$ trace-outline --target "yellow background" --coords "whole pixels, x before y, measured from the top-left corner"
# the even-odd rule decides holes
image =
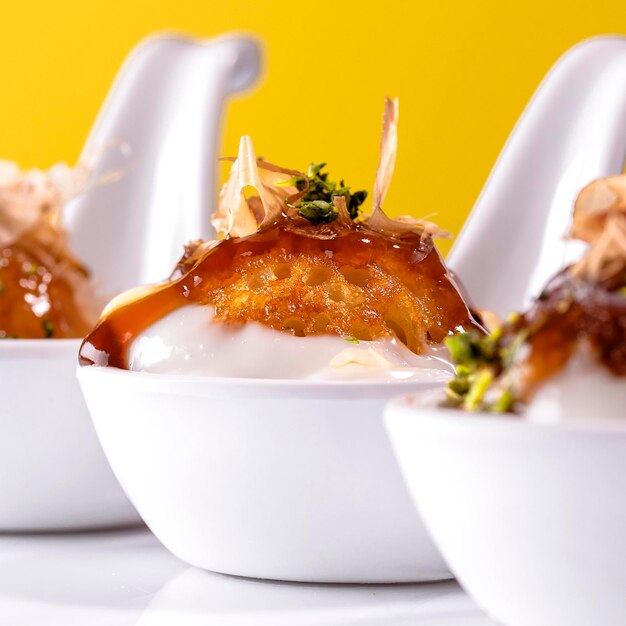
[[[332,171],[354,187],[371,189],[377,160],[383,95],[399,96],[401,102],[399,160],[386,209],[391,214],[408,213],[421,216],[437,212],[437,222],[457,233],[512,127],[541,78],[562,52],[577,42],[595,34],[625,32],[626,6],[623,1],[427,2],[394,1],[306,2],[261,0],[213,1],[110,0],[106,2],[37,1],[0,3],[0,157],[17,160],[24,166],[46,166],[57,160],[75,161],[101,102],[124,56],[141,37],[158,30],[180,30],[206,37],[231,29],[257,33],[266,43],[266,70],[256,90],[232,103],[227,114],[224,153],[235,153],[239,134],[252,134],[259,153],[285,166],[303,168],[311,160],[328,160]]]

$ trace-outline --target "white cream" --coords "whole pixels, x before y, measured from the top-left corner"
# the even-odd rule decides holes
[[[447,360],[447,351],[444,347],[435,348],[426,355],[416,355],[399,341],[390,339],[353,343],[334,335],[322,335],[310,337],[297,337],[289,333],[277,331],[255,322],[233,325],[213,321],[214,310],[212,306],[187,305],[171,313],[151,326],[136,338],[129,351],[129,369],[135,371],[227,377],[278,379],[353,379],[446,381],[453,375],[454,368]]]
[[[586,349],[581,349],[572,356],[564,369],[541,386],[526,409],[525,415],[528,419],[536,422],[553,423],[570,420],[605,418],[613,419],[626,417],[626,379],[613,375],[593,358]]]

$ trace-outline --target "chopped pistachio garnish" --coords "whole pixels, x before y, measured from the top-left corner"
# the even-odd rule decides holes
[[[505,389],[497,400],[490,406],[490,411],[494,413],[505,413],[511,411],[515,403],[515,397],[510,389]]]
[[[300,215],[315,224],[328,223],[334,221],[339,214],[333,203],[333,197],[342,196],[346,199],[346,206],[350,217],[355,220],[358,216],[360,207],[367,197],[367,192],[363,190],[350,193],[350,187],[346,186],[343,179],[338,183],[329,180],[329,174],[321,171],[325,168],[326,163],[310,163],[306,173],[306,178],[295,176],[287,183],[295,186],[299,191],[303,191],[309,187],[307,191],[296,206]]]
[[[353,337],[344,337],[344,340],[350,343],[357,344],[361,343],[360,342],[357,338]]]
[[[476,374],[472,376],[471,383],[463,402],[463,408],[471,411],[478,410],[483,403],[483,399],[487,390],[493,381],[494,377],[494,372],[492,368],[488,367],[477,368]]]
[[[31,263],[28,269],[28,272],[27,272],[29,276],[32,276],[36,274],[39,268],[39,265],[36,263]]]
[[[53,322],[49,320],[42,320],[42,325],[45,335],[46,338],[50,338],[54,335],[54,331],[55,331]]]
[[[470,411],[485,410],[498,413],[510,411],[515,403],[515,396],[508,387],[498,391],[498,395],[495,401],[486,396],[494,396],[491,391],[499,375],[512,361],[514,354],[526,338],[525,333],[520,333],[519,341],[514,341],[512,345],[504,347],[500,341],[502,333],[501,329],[497,329],[489,335],[483,336],[476,333],[459,333],[447,339],[445,343],[449,350],[452,360],[456,366],[456,376],[448,383],[447,398],[449,404]]]
[[[466,366],[475,364],[478,361],[484,361],[488,362],[494,360],[497,356],[497,341],[501,332],[497,330],[489,335],[483,336],[473,332],[463,333],[458,333],[446,339],[445,342],[452,359],[456,364]]]
[[[299,203],[299,209],[298,214],[307,219],[314,224],[328,223],[334,221],[338,215],[337,209],[331,204],[322,200],[316,200],[309,202],[303,202]]]

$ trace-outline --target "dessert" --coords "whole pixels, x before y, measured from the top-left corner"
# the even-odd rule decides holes
[[[280,378],[332,377],[339,372],[359,376],[386,374],[395,379],[427,374],[448,377],[452,371],[440,343],[457,329],[480,329],[433,244],[433,237],[448,235],[430,222],[408,218],[389,219],[381,208],[394,170],[397,141],[397,102],[386,100],[380,163],[374,188],[374,210],[367,218],[358,213],[367,193],[331,181],[322,164],[311,165],[306,173],[281,167],[256,158],[250,137],[243,137],[228,180],[221,192],[213,221],[221,240],[190,243],[169,282],[121,295],[108,306],[96,328],[85,338],[80,354],[81,365],[109,366],[138,371],[200,373],[211,375]],[[244,194],[252,187],[254,195]]]
[[[0,338],[52,338],[83,337],[99,314],[87,270],[67,249],[66,235],[59,221],[63,205],[82,182],[82,172],[59,164],[48,171],[21,172],[15,164],[0,160]]]
[[[589,243],[588,251],[579,262],[562,271],[549,282],[533,306],[522,315],[515,315],[486,337],[466,332],[450,338],[447,343],[457,367],[457,377],[449,382],[448,403],[469,410],[522,413],[532,419],[553,420],[601,415],[605,417],[624,417],[626,402],[626,175],[596,180],[582,190],[575,204],[571,236]]]

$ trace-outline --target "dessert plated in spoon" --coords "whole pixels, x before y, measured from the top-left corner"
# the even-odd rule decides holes
[[[0,419],[0,531],[39,531],[96,528],[140,523],[140,517],[121,489],[102,452],[74,375],[81,338],[90,326],[82,311],[98,307],[96,293],[110,296],[136,284],[161,279],[160,266],[174,236],[197,237],[206,234],[195,226],[205,221],[194,212],[211,210],[195,201],[215,182],[212,166],[219,141],[220,114],[227,96],[248,86],[259,72],[259,45],[246,37],[222,37],[207,43],[171,36],[147,39],[129,56],[106,100],[81,157],[82,188],[72,201],[60,203],[55,185],[57,169],[24,175],[5,167],[0,178],[0,206],[3,216],[0,304],[0,388],[5,402]],[[153,198],[154,179],[165,198],[177,193],[181,230],[175,233],[163,223],[162,208]],[[180,169],[168,176],[158,168],[159,164],[176,162]],[[196,190],[197,168],[207,164],[201,189]],[[6,224],[20,235],[7,241]],[[86,267],[92,272],[93,282],[87,279]],[[199,143],[198,128],[206,132]]]
[[[593,623],[615,625],[626,623],[626,566],[621,556],[626,550],[626,506],[624,500],[626,457],[626,176],[622,175],[626,150],[626,39],[604,38],[588,41],[573,49],[555,66],[529,106],[491,177],[498,184],[484,193],[452,258],[468,261],[466,283],[476,285],[488,306],[503,314],[510,305],[525,313],[511,316],[486,337],[469,334],[457,335],[448,342],[458,370],[446,393],[419,393],[394,400],[386,409],[386,423],[402,471],[424,523],[457,578],[474,599],[499,622],[512,626],[584,625]],[[550,190],[538,172],[540,184],[524,192],[523,179],[515,180],[515,171],[504,171],[511,160],[524,172],[535,141],[538,150],[548,138],[538,130],[548,128],[554,115],[571,120],[569,141],[549,147],[553,166],[566,165]],[[511,243],[529,252],[519,266],[513,257],[499,261],[499,247],[492,250],[491,266],[512,268],[495,286],[483,283],[488,253],[479,250],[479,237],[493,238],[509,212],[525,207],[523,237]],[[507,207],[501,183],[507,179],[512,195]],[[497,291],[507,281],[512,287],[499,301]],[[576,174],[607,177],[594,181],[577,178]],[[495,215],[498,192],[502,216]],[[561,130],[560,120],[555,119],[553,128]]]
[[[235,575],[312,582],[393,582],[443,579],[450,575],[412,508],[382,428],[382,407],[394,394],[442,385],[453,375],[440,342],[459,327],[480,329],[441,260],[431,237],[445,234],[429,221],[388,219],[381,208],[395,160],[397,104],[387,100],[380,164],[374,188],[374,212],[366,218],[358,214],[366,193],[332,181],[323,164],[313,164],[304,172],[280,167],[256,158],[250,138],[244,136],[212,222],[224,239],[190,244],[168,283],[123,294],[107,306],[100,321],[83,343],[78,377],[103,448],[119,480],[149,527],[174,554],[199,567]],[[254,187],[255,194],[246,198],[241,191]]]

